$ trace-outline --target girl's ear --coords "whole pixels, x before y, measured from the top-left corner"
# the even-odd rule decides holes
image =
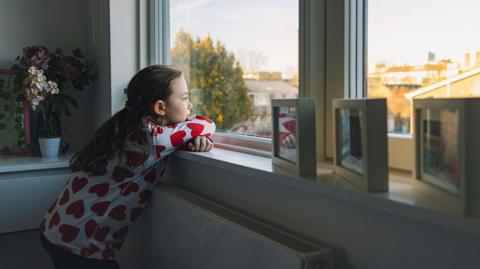
[[[159,116],[165,116],[166,112],[166,102],[165,102],[161,100],[158,100],[153,103],[153,112]]]

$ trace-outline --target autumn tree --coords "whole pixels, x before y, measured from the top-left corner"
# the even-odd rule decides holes
[[[242,78],[243,72],[234,55],[226,50],[225,46],[220,42],[214,43],[209,36],[202,38],[193,39],[189,33],[182,30],[177,33],[174,45],[171,50],[171,59],[172,65],[180,69],[184,72],[187,81],[191,90],[191,100],[194,106],[194,113],[201,114],[215,120],[218,129],[224,130],[228,130],[236,123],[247,120],[252,114],[251,100],[248,95],[246,86]]]

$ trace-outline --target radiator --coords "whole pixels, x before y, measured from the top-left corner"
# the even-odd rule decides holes
[[[333,258],[332,251],[328,248],[311,243],[269,226],[258,221],[210,201],[173,187],[163,185],[156,189],[144,220],[148,220],[149,225],[146,232],[152,235],[146,243],[149,254],[144,257],[144,267],[149,268],[176,269],[320,269],[328,269],[333,268]]]

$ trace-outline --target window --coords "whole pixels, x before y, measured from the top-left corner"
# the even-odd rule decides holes
[[[368,0],[368,62],[367,87],[368,97],[386,97],[388,104],[388,131],[395,133],[410,133],[411,100],[416,98],[471,97],[480,95],[480,35],[477,34],[480,23],[480,17],[476,15],[480,9],[480,2],[471,0],[419,1],[400,1]]]
[[[190,90],[193,113],[205,115],[216,121],[218,131],[260,137],[271,138],[271,119],[270,102],[272,98],[294,98],[298,97],[299,75],[299,0],[248,0],[244,1],[228,0],[169,0],[169,28],[170,36],[169,63],[184,71]]]

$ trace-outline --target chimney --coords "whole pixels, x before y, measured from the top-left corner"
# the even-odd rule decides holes
[[[471,64],[471,57],[469,52],[465,53],[465,58],[464,56],[465,63],[465,67],[469,68]]]

